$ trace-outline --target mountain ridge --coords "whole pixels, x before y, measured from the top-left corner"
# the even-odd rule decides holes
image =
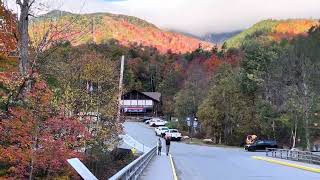
[[[307,33],[309,29],[320,24],[318,19],[292,19],[280,20],[268,19],[259,22],[235,36],[227,40],[224,45],[228,48],[239,48],[242,44],[244,42],[249,39],[260,39],[264,38],[270,41],[280,41],[283,39],[291,39],[299,35],[303,35]]]
[[[193,51],[199,47],[200,43],[203,48],[208,50],[212,48],[213,44],[201,40],[178,33],[163,30],[151,23],[136,17],[109,13],[75,14],[63,11],[56,11],[58,10],[47,13],[37,20],[36,19],[30,29],[31,34],[31,39],[35,40],[40,35],[45,33],[52,25],[58,29],[68,26],[72,23],[72,27],[70,27],[61,34],[56,36],[57,39],[66,36],[65,40],[72,41],[72,45],[78,45],[93,42],[101,44],[111,40],[117,40],[120,44],[128,46],[134,43],[140,44],[144,46],[149,46],[157,48],[160,52],[165,53],[169,51],[176,53],[184,53]],[[77,31],[74,33],[69,31]],[[78,35],[81,34],[81,39]],[[83,31],[86,33],[79,33]]]

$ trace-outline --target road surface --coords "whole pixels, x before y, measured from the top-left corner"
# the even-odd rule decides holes
[[[190,145],[179,142],[173,142],[171,146],[171,153],[173,157],[176,169],[179,179],[186,180],[209,180],[213,179],[218,180],[291,180],[320,180],[320,174],[306,171],[285,166],[270,163],[253,159],[251,156],[264,156],[265,152],[247,152],[239,148],[225,148]],[[156,145],[157,138],[155,135],[153,128],[150,128],[142,123],[128,122],[124,124],[126,133],[138,141],[142,143],[147,147],[152,147]]]

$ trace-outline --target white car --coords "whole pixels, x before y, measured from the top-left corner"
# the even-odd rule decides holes
[[[165,133],[169,131],[169,128],[167,127],[162,127],[164,126],[155,128],[155,133],[157,136],[161,136],[161,137],[165,136]]]
[[[168,133],[167,131],[165,135],[171,137],[171,140],[174,140],[181,141],[182,137],[181,133],[178,133],[180,132],[176,129],[169,129]]]
[[[167,121],[165,121],[159,118],[155,118],[153,119],[149,122],[149,125],[152,127],[165,126],[167,123]]]

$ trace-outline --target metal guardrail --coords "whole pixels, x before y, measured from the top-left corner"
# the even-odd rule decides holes
[[[267,148],[266,151],[266,156],[267,156],[284,159],[296,161],[303,162],[307,163],[320,165],[320,155],[315,154],[311,152],[305,151],[301,151],[285,149]]]
[[[136,180],[141,175],[143,171],[151,160],[156,154],[157,150],[157,147],[155,147],[146,153],[145,153],[128,165],[121,170],[116,174],[110,178],[108,179],[111,180]]]

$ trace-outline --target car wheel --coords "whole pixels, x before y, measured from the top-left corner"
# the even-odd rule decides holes
[[[181,137],[176,139],[178,140],[176,141],[181,141]]]

